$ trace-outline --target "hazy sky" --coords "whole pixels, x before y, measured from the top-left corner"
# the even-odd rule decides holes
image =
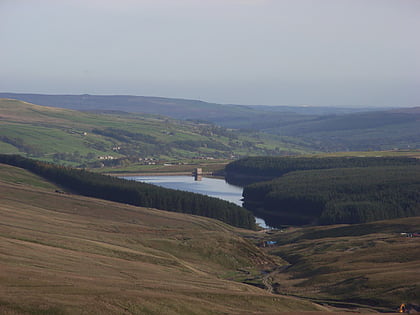
[[[295,105],[420,106],[420,0],[0,0],[0,91],[7,92],[88,94],[127,94],[190,98],[223,103],[282,105]]]

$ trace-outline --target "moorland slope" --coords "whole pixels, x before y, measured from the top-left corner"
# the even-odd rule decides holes
[[[211,219],[131,206],[58,192],[53,185],[25,171],[10,166],[0,165],[1,222],[0,229],[0,314],[206,314],[271,313],[296,310],[313,311],[324,309],[312,303],[294,298],[273,295],[260,288],[228,280],[239,275],[255,273],[279,262],[239,236],[241,231]]]
[[[271,273],[270,277],[275,292],[309,299],[322,303],[355,309],[369,306],[379,312],[389,312],[396,311],[401,303],[407,304],[420,305],[420,237],[407,237],[411,233],[420,232],[420,217],[407,218],[373,222],[363,224],[307,227],[303,228],[291,228],[270,233],[266,239],[277,242],[274,246],[264,248],[267,252],[278,256],[289,262],[289,266],[281,268]]]
[[[9,315],[86,314],[312,314],[339,314],[392,312],[400,302],[417,303],[419,290],[418,265],[418,240],[399,236],[400,231],[414,232],[420,223],[418,218],[387,221],[358,225],[302,228],[263,232],[237,229],[211,219],[132,206],[69,194],[31,173],[12,166],[0,164],[0,213],[2,220],[0,227],[0,313]],[[263,241],[277,241],[273,247],[255,247]]]

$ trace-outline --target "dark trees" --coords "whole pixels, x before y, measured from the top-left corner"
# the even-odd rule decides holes
[[[65,167],[29,159],[16,155],[0,155],[0,163],[8,164],[26,169],[59,185],[71,191],[82,195],[104,199],[139,206],[155,208],[163,210],[187,213],[214,218],[237,227],[255,229],[255,218],[249,211],[232,203],[216,198],[214,198],[199,194],[169,189],[149,184],[136,182],[89,172],[84,170]]]

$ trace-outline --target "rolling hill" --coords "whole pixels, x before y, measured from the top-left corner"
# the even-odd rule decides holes
[[[112,166],[133,163],[154,164],[158,160],[178,160],[196,158],[218,158],[229,159],[235,156],[266,154],[279,154],[283,152],[305,152],[305,148],[291,139],[257,133],[241,132],[205,123],[181,121],[164,117],[126,113],[100,114],[82,112],[66,109],[35,105],[20,101],[0,98],[0,153],[19,153],[44,160],[86,167]]]
[[[269,253],[276,255],[289,262],[290,266],[281,268],[271,273],[271,278],[276,292],[293,296],[309,298],[314,301],[348,308],[356,310],[363,306],[369,305],[379,312],[396,312],[400,303],[420,305],[420,253],[419,249],[420,237],[407,237],[405,233],[420,232],[420,217],[414,217],[354,225],[342,225],[318,227],[294,228],[274,232],[266,239],[277,242],[274,246],[264,249]]]
[[[339,115],[333,115],[321,116],[314,119],[298,122],[292,124],[271,126],[261,130],[268,133],[296,137],[312,144],[312,148],[321,151],[350,151],[402,149],[416,149],[420,148],[420,112],[419,107],[384,111],[377,111]]]
[[[16,99],[40,105],[101,113],[138,113],[160,115],[182,120],[207,121],[221,127],[258,131],[268,134],[284,137],[279,142],[289,142],[305,147],[307,151],[335,152],[340,151],[406,149],[420,148],[420,115],[418,107],[402,109],[360,108],[270,106],[223,105],[194,100],[177,99],[156,97],[113,95],[109,96],[91,95],[52,95],[8,93],[0,93],[0,97]],[[272,155],[279,153],[271,150]]]
[[[83,314],[309,314],[344,314],[386,312],[394,311],[400,303],[418,303],[419,272],[418,239],[400,236],[400,232],[416,232],[419,225],[418,218],[403,219],[348,226],[344,225],[324,227],[294,228],[263,233],[234,228],[212,219],[127,205],[65,193],[50,183],[22,169],[0,164],[0,213],[2,220],[0,227],[0,313],[10,315]],[[258,247],[254,245],[268,240],[277,242],[273,247]]]
[[[237,182],[246,181],[246,185],[243,191],[244,205],[247,209],[252,210],[255,215],[264,219],[269,226],[278,227],[286,225],[308,225],[348,223],[358,223],[396,218],[420,216],[420,160],[413,157],[355,157],[343,156],[341,157],[250,157],[234,161],[226,166],[226,177],[229,182]]]
[[[282,311],[314,311],[327,309],[313,303],[290,297],[270,294],[266,290],[228,279],[246,279],[247,275],[260,274],[262,269],[282,263],[280,259],[267,255],[240,236],[247,231],[233,228],[218,221],[194,216],[137,207],[59,192],[53,185],[26,171],[6,165],[0,165],[0,214],[2,218],[0,226],[0,313],[13,315],[30,314],[232,314],[245,313],[272,314]]]
[[[64,108],[82,111],[123,111],[133,113],[144,113],[162,115],[178,119],[195,119],[211,121],[217,123],[244,120],[242,124],[247,122],[250,118],[260,120],[274,116],[278,118],[287,113],[291,116],[296,115],[314,115],[348,113],[369,110],[365,108],[314,107],[278,106],[253,106],[210,103],[197,100],[157,97],[124,95],[58,95],[36,94],[10,93],[0,93],[0,98],[16,99],[35,104],[44,106]]]

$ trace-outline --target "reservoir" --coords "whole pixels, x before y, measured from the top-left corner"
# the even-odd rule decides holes
[[[236,204],[242,207],[242,194],[243,188],[229,184],[223,179],[210,178],[204,177],[199,181],[195,181],[193,176],[125,176],[124,179],[133,180],[152,184],[168,188],[197,193],[226,200]],[[268,228],[265,224],[264,220],[256,217],[256,223],[264,228]]]

